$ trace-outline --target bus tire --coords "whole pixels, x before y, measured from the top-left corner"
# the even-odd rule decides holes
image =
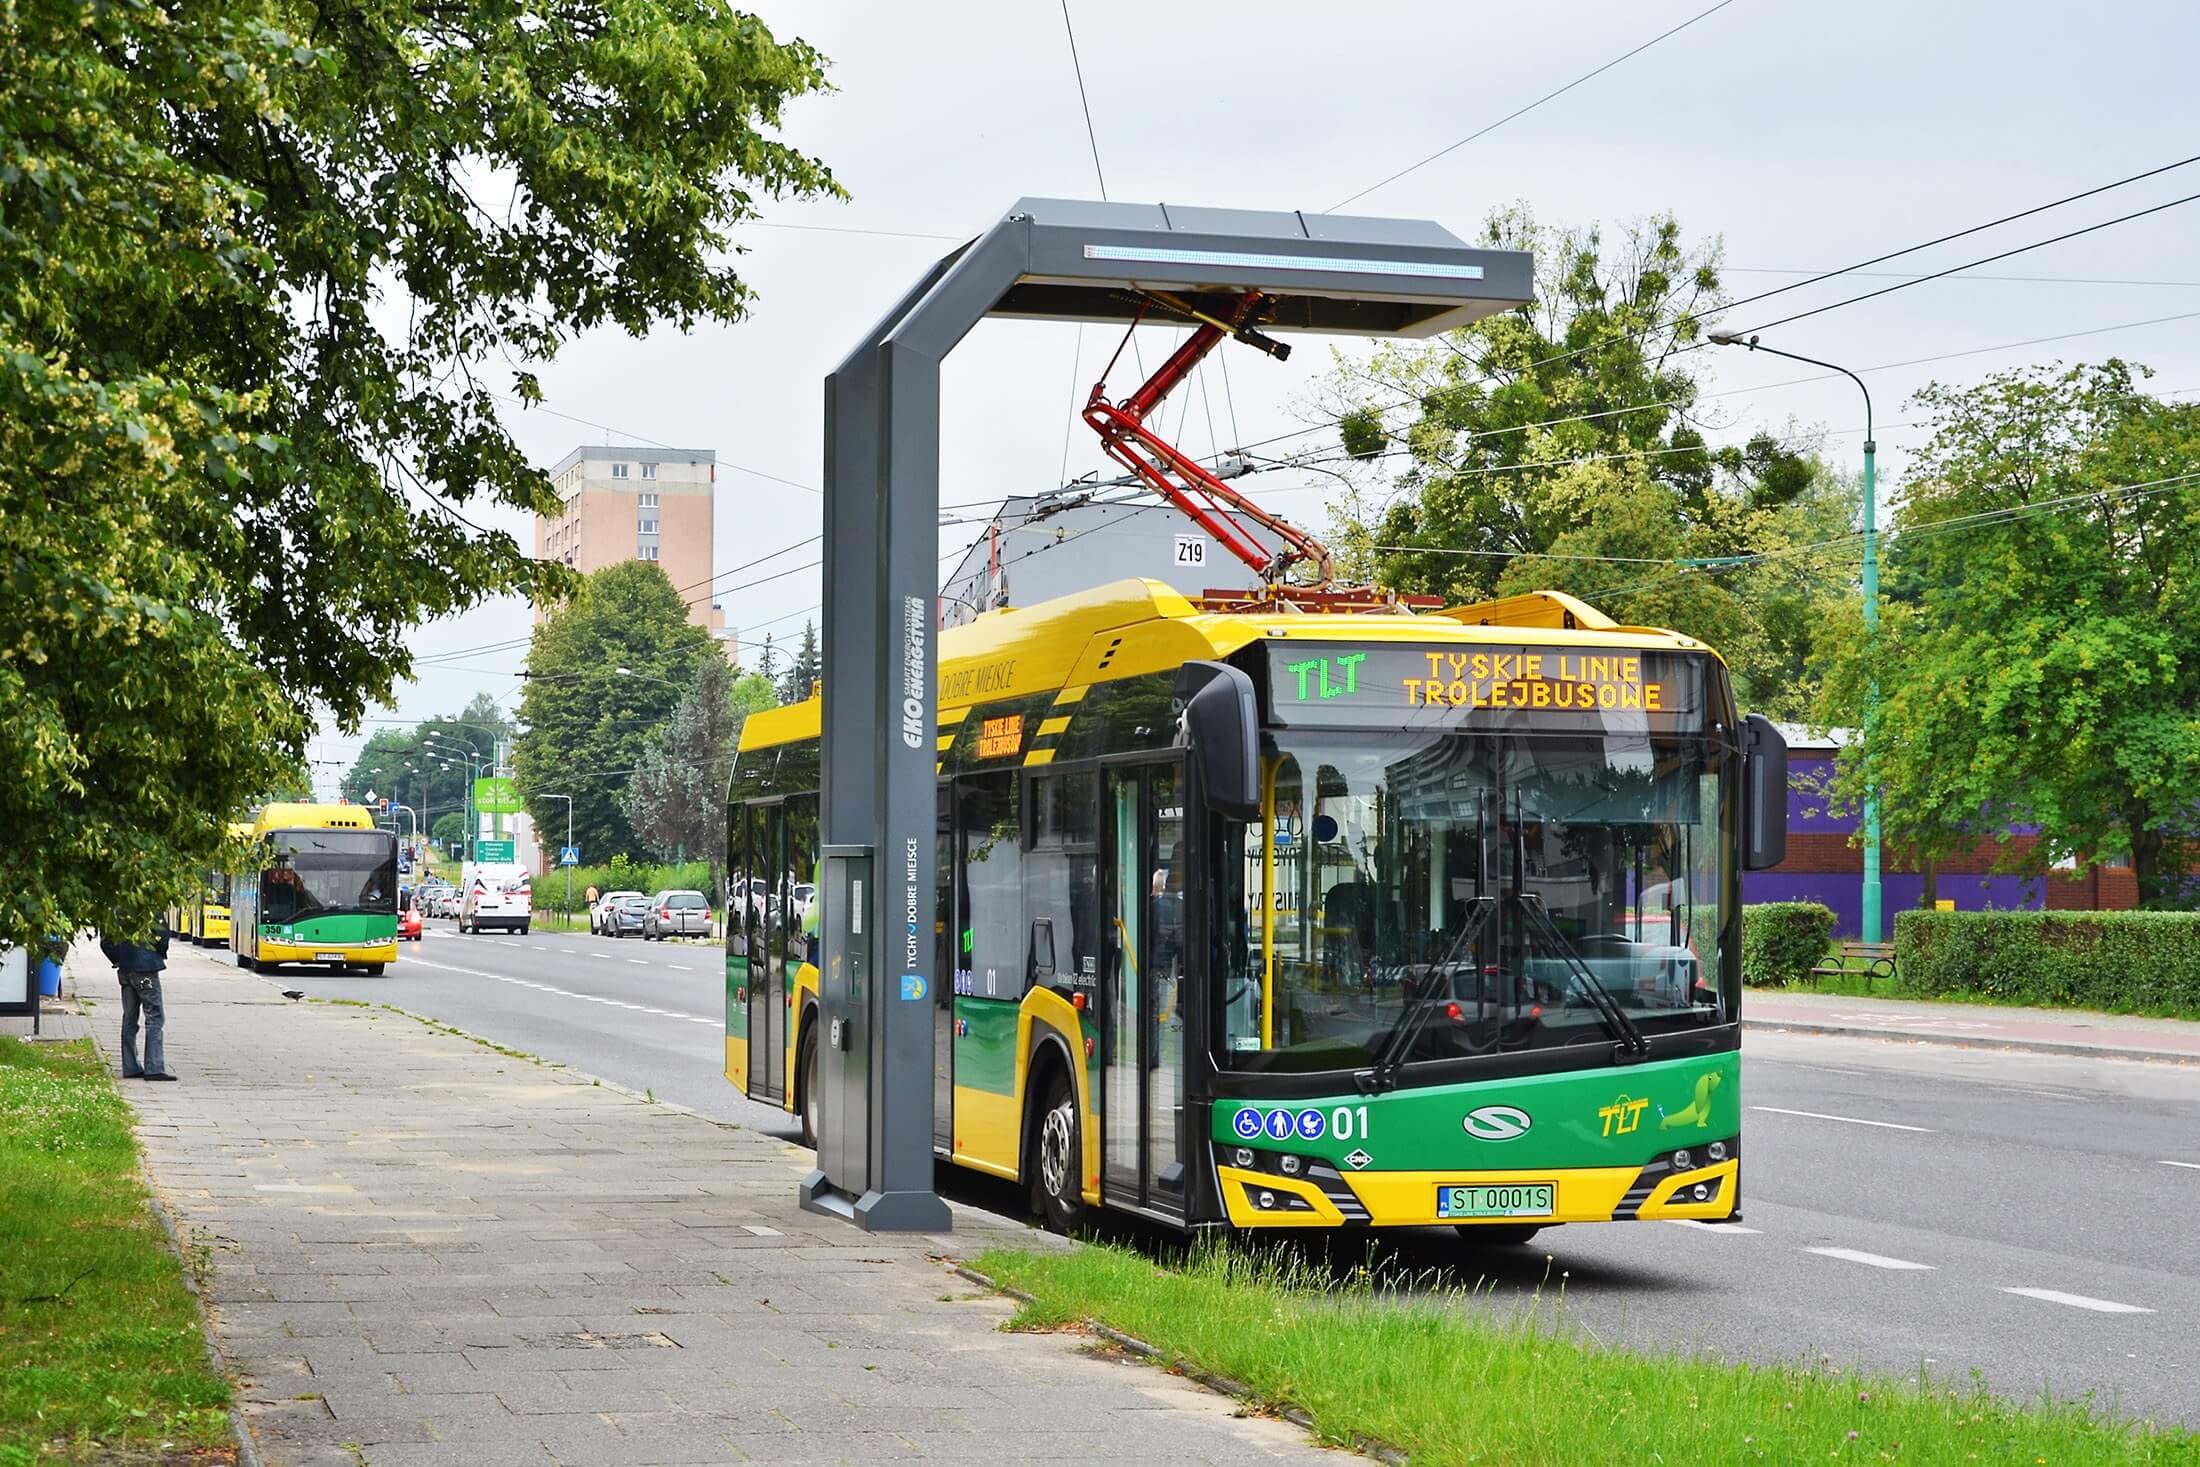
[[[363,972],[365,976],[374,977],[382,976],[385,970],[385,965],[381,963],[372,963],[363,965]]]
[[[1073,1233],[1084,1219],[1085,1207],[1080,1184],[1082,1148],[1080,1122],[1069,1078],[1058,1066],[1052,1068],[1041,1108],[1035,1114],[1032,1141],[1032,1202],[1050,1230],[1064,1234]]]
[[[239,952],[235,958],[236,965],[239,969],[249,972],[255,971],[256,966],[253,959]]]
[[[1541,1231],[1544,1225],[1536,1224],[1498,1225],[1494,1224],[1459,1225],[1456,1229],[1464,1241],[1471,1245],[1490,1247],[1520,1246],[1529,1242]]]
[[[798,1109],[802,1145],[814,1150],[818,1147],[820,1124],[820,1098],[817,1045],[814,1028],[809,1028],[802,1039],[797,1060]]]

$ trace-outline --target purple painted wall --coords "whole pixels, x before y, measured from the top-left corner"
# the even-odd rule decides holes
[[[1861,878],[1856,875],[1753,872],[1744,874],[1744,904],[1780,901],[1819,902],[1834,911],[1836,937],[1855,938],[1861,926]],[[1938,897],[1954,902],[1957,911],[1996,909],[2040,910],[2044,902],[2039,884],[2016,876],[1941,875],[1938,884]],[[1893,914],[1918,907],[1923,877],[1915,874],[1889,873],[1882,876],[1882,912],[1887,924],[1884,936],[1891,941]]]

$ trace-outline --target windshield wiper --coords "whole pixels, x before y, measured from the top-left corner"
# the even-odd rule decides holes
[[[1516,899],[1530,926],[1540,933],[1557,953],[1573,983],[1587,998],[1616,1038],[1622,1057],[1640,1059],[1649,1054],[1649,1041],[1588,968],[1578,949],[1557,927],[1543,907],[1540,896],[1534,893],[1523,892],[1516,895]]]
[[[1411,1050],[1436,1003],[1447,995],[1420,997],[1408,1005],[1399,1022],[1379,1051],[1371,1068],[1355,1076],[1360,1091],[1372,1094],[1394,1089]],[[1428,967],[1432,977],[1451,969],[1462,949],[1470,952],[1495,908],[1494,897],[1472,898],[1467,920],[1442,956]]]

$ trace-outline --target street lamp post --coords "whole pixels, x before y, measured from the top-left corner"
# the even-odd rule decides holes
[[[1833,363],[1763,345],[1755,334],[1744,337],[1735,332],[1713,331],[1708,339],[1717,346],[1739,346],[1837,372],[1851,379],[1863,396],[1866,420],[1863,449],[1861,590],[1868,652],[1879,622],[1879,584],[1876,548],[1876,453],[1870,391],[1856,372]],[[1880,803],[1875,787],[1865,792],[1863,866],[1859,938],[1866,943],[1879,943],[1883,937]],[[1876,669],[1871,673],[1861,739],[1868,748],[1878,701]]]
[[[447,746],[437,742],[437,751],[464,763],[468,771],[467,794],[468,828],[466,834],[468,859],[472,857],[478,830],[478,816],[473,807],[473,783],[479,768],[490,767],[487,761],[480,760],[475,751],[468,745]]]
[[[570,847],[573,842],[573,796],[561,794],[541,793],[534,797],[545,799],[560,799],[568,805],[568,825],[566,846]],[[564,866],[566,891],[565,910],[566,918],[570,923],[572,912],[572,867],[564,863],[561,852],[561,865]]]

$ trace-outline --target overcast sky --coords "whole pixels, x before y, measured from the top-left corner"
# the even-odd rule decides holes
[[[1733,0],[1677,34],[1350,206],[1349,213],[1427,217],[1469,237],[1492,209],[1522,202],[1548,223],[1613,225],[1671,209],[1690,238],[1722,238],[1733,295],[1752,293],[2200,153],[2200,110],[2188,69],[2200,46],[2200,8],[2168,2],[2079,7],[1999,0],[1856,0],[1837,8]],[[821,47],[837,90],[791,109],[788,138],[830,164],[852,201],[776,206],[739,236],[758,306],[739,326],[583,337],[542,373],[550,412],[511,410],[517,441],[545,468],[579,443],[656,443],[717,450],[716,569],[720,572],[818,534],[822,377],[925,265],[1024,197],[1098,194],[1060,8],[1052,2],[753,4],[775,31]],[[1712,0],[1574,0],[1565,6],[1381,0],[1335,5],[1070,0],[1107,190],[1117,200],[1320,211],[1701,13]],[[1780,328],[1779,345],[1860,369],[1964,352],[1952,359],[1869,372],[1885,469],[1898,479],[1910,391],[1929,379],[1960,384],[2025,362],[2122,356],[2155,367],[2157,391],[2200,391],[2200,202],[1940,281]],[[942,403],[942,501],[956,505],[1050,486],[1106,463],[1073,413],[1116,340],[1063,325],[982,324],[948,362]],[[478,690],[516,699],[530,611],[505,600],[422,629],[413,646],[434,664],[354,736],[326,726],[312,752],[324,794],[368,732],[458,710]],[[1855,463],[1862,409],[1845,380],[1776,387],[1805,373],[1775,359],[1716,354],[1726,438],[1822,427],[1829,457]],[[1285,366],[1241,349],[1206,385],[1223,445],[1304,427],[1328,343],[1304,343]],[[2200,191],[2200,164],[1878,268],[1929,272]],[[814,542],[724,580],[721,598],[751,666],[765,636],[798,637],[819,596]],[[1263,501],[1320,531],[1336,481],[1311,472],[1277,472],[1246,481]],[[1831,281],[1734,314],[1738,328],[1895,282],[1879,276]],[[1195,454],[1210,449],[1205,406],[1193,401],[1180,437]],[[943,557],[971,538],[965,527],[942,530]],[[511,514],[504,524],[531,547],[532,525]]]

